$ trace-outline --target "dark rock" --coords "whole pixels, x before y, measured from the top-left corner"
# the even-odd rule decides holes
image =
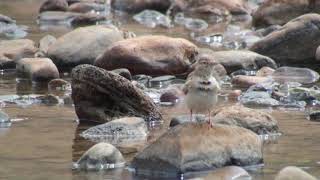
[[[102,26],[90,26],[76,29],[66,34],[59,38],[54,44],[49,47],[48,54],[49,56],[57,66],[62,68],[73,67],[80,64],[93,64],[95,58],[105,51],[105,49],[111,45],[112,43],[123,39],[123,33],[117,29],[113,29]]]
[[[190,115],[183,115],[177,116],[172,118],[170,122],[170,127],[172,127],[182,124],[190,123],[192,122],[201,123],[206,122],[206,116],[202,114],[193,114],[192,116],[192,120],[190,119]]]
[[[66,0],[47,0],[43,2],[39,10],[40,13],[46,11],[67,11],[68,7],[68,4]]]
[[[49,91],[63,91],[70,90],[71,88],[71,84],[67,81],[63,79],[55,79],[51,80],[48,84],[48,87]]]
[[[113,72],[131,81],[132,79],[132,78],[131,74],[129,70],[124,68],[120,68],[122,69],[116,69],[111,72]]]
[[[306,68],[287,67],[283,66],[275,70],[271,75],[274,80],[280,83],[293,82],[297,82],[303,84],[311,84],[317,82],[319,79],[319,73],[310,69]]]
[[[163,91],[160,96],[160,102],[164,102],[168,103],[175,104],[184,96],[184,94],[182,90],[182,87],[179,87],[179,85],[172,85],[170,86]]]
[[[117,10],[125,11],[131,13],[137,13],[142,11],[146,9],[149,9],[161,11],[165,12],[170,6],[171,5],[171,1],[169,0],[113,0],[111,4],[112,8],[116,9]]]
[[[269,26],[269,27],[257,30],[256,33],[262,36],[266,36],[275,31],[280,29],[282,26],[278,25],[273,25]]]
[[[69,6],[68,11],[82,13],[87,13],[93,11],[98,11],[96,12],[103,11],[105,10],[105,6],[103,4],[93,3],[84,2],[80,2],[78,3],[73,3],[73,4]]]
[[[161,120],[161,115],[156,106],[149,97],[144,94],[141,90],[137,88],[128,80],[116,74],[94,66],[88,65],[80,65],[73,69],[72,74],[72,95],[75,105],[75,110],[80,120],[87,120],[96,121],[102,123],[110,121],[115,118],[119,117],[130,116],[142,117],[147,121],[154,121]]]
[[[60,103],[58,102],[60,102],[58,97],[54,95],[50,94],[42,96],[40,96],[36,97],[36,100],[39,100],[41,104],[42,103],[48,105],[56,105]]]
[[[310,120],[313,121],[320,122],[320,111],[313,111],[315,112],[311,112],[309,116]]]
[[[110,169],[117,168],[125,166],[125,160],[122,155],[120,151],[117,148],[110,144],[106,143],[99,143],[90,148],[87,152],[85,152],[82,156],[77,162],[74,167],[75,169],[90,170],[97,170]]]
[[[184,39],[176,38],[172,38],[164,36],[143,36],[134,38],[121,41],[114,43],[95,61],[95,65],[99,67],[103,68],[107,70],[111,70],[119,68],[126,68],[134,75],[138,74],[155,75],[170,75],[181,74],[185,73],[189,70],[191,62],[192,62],[197,54],[197,47],[190,42]]]
[[[241,166],[254,165],[258,164],[262,162],[262,142],[258,136],[252,132],[243,128],[223,125],[215,125],[211,129],[207,123],[200,124],[190,123],[177,126],[171,129],[135,156],[132,165],[138,174],[147,171],[165,173],[168,175],[178,176],[182,173],[193,171],[197,171],[223,167],[229,165],[237,165]]]
[[[258,53],[269,57],[273,59],[278,63],[282,64],[303,63],[310,63],[314,62],[316,50],[320,43],[320,14],[307,14],[292,20],[286,24],[279,30],[273,32],[259,41],[254,44],[250,49],[251,50]]]
[[[0,14],[0,22],[3,22],[7,24],[15,24],[16,22],[16,21],[9,17],[4,15]]]
[[[55,43],[57,39],[53,36],[51,35],[48,35],[44,36],[44,37],[40,39],[39,44],[39,50],[35,56],[38,57],[46,57],[47,55],[48,50],[51,45]]]
[[[102,21],[106,19],[106,17],[102,15],[100,15],[93,13],[86,13],[75,17],[73,20],[72,18],[71,25],[76,26],[93,25],[97,24],[98,21]]]
[[[17,72],[20,77],[27,78],[25,77],[30,78],[34,81],[48,81],[54,79],[59,78],[59,72],[57,68],[51,59],[45,58],[25,58],[20,60],[19,60],[16,66]]]

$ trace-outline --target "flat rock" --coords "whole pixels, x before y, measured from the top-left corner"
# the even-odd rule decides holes
[[[20,39],[18,40],[4,40],[0,41],[0,68],[2,69],[15,68],[16,64],[16,61],[20,60],[21,58],[25,58],[34,57],[34,55],[37,51],[38,50],[35,45],[35,44],[32,40],[26,39]]]
[[[138,174],[148,171],[153,172],[166,173],[166,175],[178,176],[182,173],[193,171],[208,170],[214,168],[218,168],[230,165],[237,165],[241,166],[254,165],[262,163],[262,142],[256,134],[243,128],[223,125],[216,125],[212,128],[209,127],[207,123],[201,124],[188,123],[186,124],[177,126],[169,130],[154,142],[148,146],[141,152],[136,155],[132,163],[133,166]]]
[[[276,180],[316,180],[318,179],[308,173],[297,167],[289,166],[284,168],[278,173],[278,174],[275,179]]]
[[[197,47],[187,40],[179,38],[173,38],[165,36],[143,36],[124,40],[114,43],[95,61],[95,65],[107,70],[111,70],[121,68],[126,68],[134,75],[139,74],[154,75],[156,76],[181,74],[185,73],[189,70],[191,62],[193,61],[197,53]]]
[[[69,67],[73,67],[80,64],[93,64],[94,60],[102,53],[113,43],[123,39],[123,33],[119,30],[106,27],[102,26],[87,26],[89,27],[78,28],[68,33],[57,39],[57,41],[49,47],[48,55],[58,67],[62,67],[64,68]]]
[[[90,148],[87,152],[84,153],[74,166],[75,169],[84,170],[97,170],[110,169],[117,168],[125,166],[125,160],[122,155],[120,151],[117,148],[110,144],[106,143],[99,143]]]
[[[89,120],[104,123],[120,117],[131,116],[141,117],[147,121],[154,121],[161,120],[161,115],[156,106],[150,98],[139,89],[133,85],[130,81],[123,77],[112,72],[109,72],[103,69],[90,65],[80,65],[73,69],[72,74],[72,97],[74,101],[76,112],[80,120]]]
[[[223,65],[229,74],[230,73],[241,69],[252,70],[259,69],[265,66],[272,68],[276,68],[277,66],[275,62],[270,58],[256,53],[251,51],[240,51],[235,50],[227,51],[217,51],[215,52],[210,50],[204,49],[203,48],[201,53],[205,54],[210,57],[218,63]]]
[[[49,81],[53,79],[59,78],[59,72],[57,68],[51,59],[45,58],[25,58],[20,60],[19,60],[16,66],[17,72],[20,77],[29,78],[30,78],[34,81]]]
[[[250,49],[251,50],[258,53],[269,57],[273,59],[278,63],[283,65],[295,63],[311,63],[315,62],[315,58],[316,50],[320,43],[320,14],[306,14],[292,20],[286,24],[278,30],[271,33],[254,44]]]

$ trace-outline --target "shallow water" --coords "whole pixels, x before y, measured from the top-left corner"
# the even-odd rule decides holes
[[[78,126],[73,106],[64,105],[50,106],[36,104],[27,106],[20,106],[12,104],[8,104],[3,109],[12,119],[16,120],[9,129],[0,128],[0,179],[24,180],[29,179],[46,179],[50,180],[65,179],[86,180],[97,179],[122,179],[126,180],[137,179],[157,179],[137,177],[130,172],[127,168],[101,172],[84,172],[72,171],[72,162],[76,161],[94,143],[83,139],[79,135],[83,130],[87,129],[90,125],[84,125]],[[304,111],[289,111],[264,109],[271,112],[278,119],[280,129],[283,135],[274,142],[264,144],[264,167],[259,167],[251,168],[250,172],[255,179],[272,179],[281,168],[291,165],[298,166],[303,168],[317,177],[320,177],[320,123],[311,122],[307,119]],[[18,24],[26,25],[30,28],[28,38],[38,41],[42,37],[47,34],[58,36],[68,31],[68,28],[54,28],[47,31],[40,29],[36,22],[37,13],[41,0],[0,0],[0,13],[7,15],[17,20]],[[47,94],[47,89],[45,87],[23,81],[19,81],[18,83],[14,72],[5,72],[0,78],[0,95],[33,94]],[[120,145],[120,149],[128,161],[132,159],[137,149],[140,149],[147,144],[153,141],[167,129],[169,121],[173,116],[183,113],[188,114],[185,108],[178,106],[176,107],[161,107],[165,120],[164,126],[152,128],[148,141],[136,144],[130,147],[124,145]],[[189,38],[190,31],[186,30],[182,27],[178,27],[173,30],[169,30],[162,28],[148,29],[129,20],[128,24],[123,24],[124,27],[138,34],[167,34],[174,36]],[[211,28],[218,32],[225,28],[223,25],[218,25]]]

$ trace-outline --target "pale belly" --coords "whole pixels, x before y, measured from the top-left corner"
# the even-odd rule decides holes
[[[210,110],[216,105],[217,101],[217,95],[211,92],[204,91],[198,92],[191,91],[186,95],[185,102],[188,108],[194,112],[197,113],[206,113]]]

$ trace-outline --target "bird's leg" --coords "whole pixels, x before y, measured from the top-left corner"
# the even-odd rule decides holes
[[[211,120],[211,110],[209,110],[209,121],[211,128],[213,128],[213,124]]]
[[[191,108],[190,111],[190,122],[193,122],[193,112]]]

